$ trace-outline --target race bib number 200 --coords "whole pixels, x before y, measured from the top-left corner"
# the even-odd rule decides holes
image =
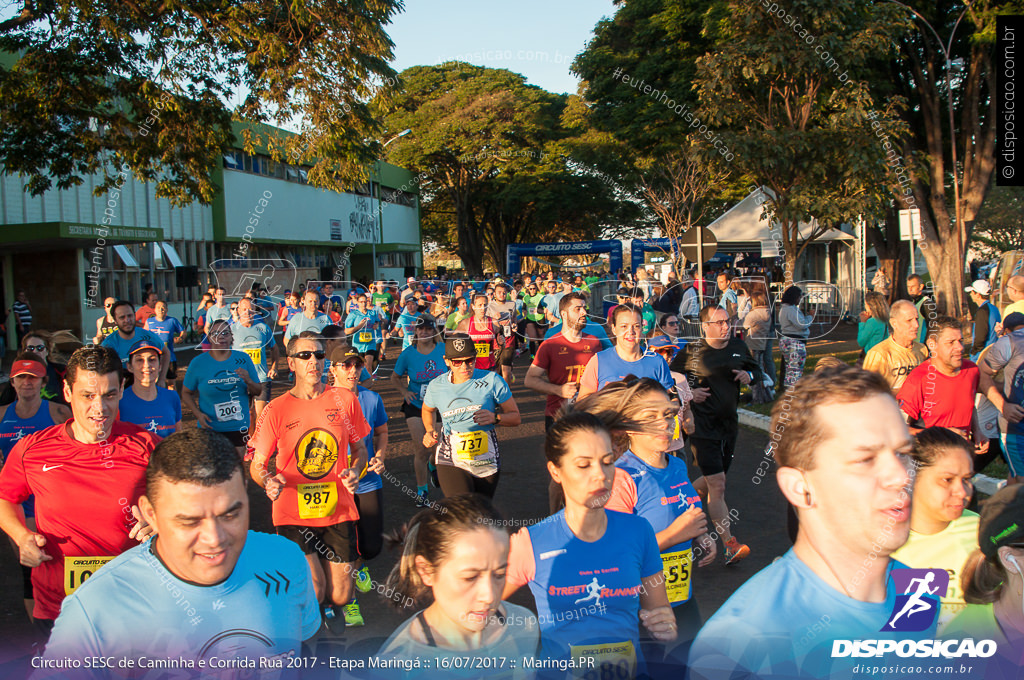
[[[240,421],[244,419],[241,403],[237,399],[225,402],[217,403],[214,405],[215,409],[215,416],[216,420],[221,422],[228,421]]]

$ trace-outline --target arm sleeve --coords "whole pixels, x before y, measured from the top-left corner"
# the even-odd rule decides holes
[[[605,509],[631,514],[634,512],[638,497],[636,485],[631,475],[616,466],[614,474],[614,479],[610,497],[608,501],[605,505]]]
[[[877,345],[867,352],[863,362],[863,369],[867,371],[878,373],[888,380],[889,378],[887,368],[884,361],[882,353],[876,349],[879,346]]]
[[[973,355],[980,353],[985,347],[988,334],[989,324],[989,310],[987,306],[983,304],[979,309],[974,321],[972,346],[970,352]]]
[[[512,398],[512,393],[506,381],[499,374],[494,374],[494,398],[497,404],[503,404]]]
[[[1001,338],[989,348],[983,359],[979,363],[979,369],[993,373],[997,373],[1005,367],[1009,360],[1011,355],[1010,348],[1010,342],[1008,337]]]
[[[743,345],[743,351],[742,370],[750,372],[752,377],[751,384],[760,383],[763,377],[761,368],[757,361],[755,361],[748,347],[740,341]]]
[[[863,321],[858,324],[857,343],[862,349],[866,347],[870,339],[871,332],[867,321]]]
[[[0,498],[15,504],[20,504],[29,498],[32,494],[25,472],[23,457],[30,439],[20,441],[12,450],[0,470]]]
[[[897,400],[904,413],[913,421],[919,418],[923,404],[922,403],[922,395],[918,385],[919,381],[916,375],[918,369],[914,369],[909,375],[897,394]]]
[[[352,444],[362,441],[372,430],[363,413],[358,401],[354,396],[349,400],[346,415],[351,424],[349,431],[349,443]]]
[[[379,395],[376,395],[375,405],[372,416],[373,418],[372,427],[376,428],[386,424],[389,419],[387,412],[382,399]]]
[[[532,542],[528,529],[523,528],[511,536],[506,581],[517,587],[522,586],[535,578],[535,563]]]
[[[273,453],[278,438],[277,433],[277,425],[276,410],[272,401],[264,408],[257,421],[252,436],[247,445],[255,452],[269,456]]]

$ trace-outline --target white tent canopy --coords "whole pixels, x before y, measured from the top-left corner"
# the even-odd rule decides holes
[[[767,186],[752,192],[746,197],[708,225],[719,242],[760,242],[774,240],[771,234],[773,222],[766,218],[762,220],[763,204],[767,198],[775,195]],[[830,229],[815,241],[855,240],[854,235],[835,229]],[[801,222],[798,226],[801,238],[805,238],[818,226],[816,220],[812,219],[810,223]],[[774,234],[779,238],[780,232],[777,227]]]

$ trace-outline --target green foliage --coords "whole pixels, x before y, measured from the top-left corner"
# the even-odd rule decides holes
[[[366,102],[373,96],[384,99],[395,75],[388,65],[393,46],[383,28],[401,7],[400,0],[251,1],[240,3],[229,0],[166,2],[147,0],[74,2],[26,2],[20,14],[0,23],[0,52],[12,55],[0,65],[0,154],[4,173],[23,175],[32,194],[81,184],[86,175],[102,171],[107,181],[96,189],[99,195],[115,183],[117,170],[126,162],[138,178],[157,182],[157,193],[177,204],[211,200],[216,191],[209,175],[231,144],[231,118],[284,125],[300,120],[305,132],[300,138],[246,136],[247,148],[265,144],[280,161],[317,163],[308,176],[313,184],[341,189],[360,179],[380,148],[364,141],[378,132]],[[242,103],[233,111],[226,102],[243,93]]]
[[[990,189],[983,208],[974,226],[972,237],[972,247],[985,257],[994,258],[1003,252],[1014,250],[1024,250],[1024,187],[1004,187],[993,184]]]

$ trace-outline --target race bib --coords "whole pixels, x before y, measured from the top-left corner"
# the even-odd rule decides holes
[[[537,316],[537,307],[535,306],[529,306],[527,309],[527,315],[533,317]]]
[[[337,487],[334,482],[324,482],[326,483],[298,484],[298,511],[300,519],[319,519],[332,516],[337,508]]]
[[[690,595],[690,580],[692,561],[692,549],[670,553],[662,554],[663,570],[667,594],[671,604],[687,601]]]
[[[475,343],[474,345],[476,349],[476,357],[479,359],[487,358],[490,353],[490,343]]]
[[[373,336],[372,332],[362,331],[358,335],[358,342],[363,343],[371,343],[373,340]]]
[[[456,458],[463,461],[471,461],[482,455],[487,454],[489,450],[489,439],[487,431],[476,431],[472,432],[453,432],[451,435],[452,450]]]
[[[245,349],[243,350],[251,359],[254,365],[258,366],[262,365],[262,348],[255,349]]]
[[[581,677],[585,680],[630,680],[635,677],[637,664],[636,659],[636,654],[632,641],[628,641],[588,645],[570,645],[570,651],[573,658],[579,660],[578,664],[583,671]],[[595,657],[595,662],[581,660]]]
[[[105,556],[77,557],[66,556],[64,563],[64,587],[66,595],[70,595],[87,579],[98,569],[115,558],[114,556]]]
[[[221,422],[226,421],[240,421],[244,419],[241,403],[237,400],[232,400],[214,404],[216,420]]]
[[[423,384],[421,384],[419,392],[419,400],[422,402],[425,397],[425,396],[428,386],[427,382]]]

